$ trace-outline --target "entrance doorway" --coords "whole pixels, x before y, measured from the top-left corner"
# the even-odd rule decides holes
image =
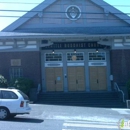
[[[91,66],[93,67],[89,67],[90,77],[90,90],[95,91],[96,90],[100,90],[98,91],[103,90],[107,90],[107,82],[106,71],[106,67],[104,66],[97,66],[99,67],[95,66]]]
[[[46,68],[46,85],[47,91],[51,91],[54,92],[59,91],[63,91],[63,68],[61,67],[50,67]]]
[[[84,73],[84,67],[78,67],[72,66],[74,67],[68,67],[68,90],[71,91],[85,91],[85,73],[84,75],[85,71]]]

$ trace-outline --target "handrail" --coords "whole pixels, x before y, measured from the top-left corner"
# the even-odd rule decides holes
[[[117,83],[115,81],[114,84],[114,89],[117,90],[117,91],[122,93],[123,102],[125,102],[124,93],[119,87]]]
[[[37,94],[39,94],[41,90],[41,86],[39,82],[37,89]]]

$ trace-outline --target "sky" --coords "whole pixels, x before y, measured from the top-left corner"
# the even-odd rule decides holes
[[[36,6],[40,3],[44,1],[45,0],[0,0],[0,26],[0,31],[9,25],[13,22],[19,18],[13,17],[1,17],[2,16],[23,16],[21,15],[25,14],[25,12],[21,12],[1,11],[2,10],[25,10],[29,11],[30,10]],[[130,14],[130,0],[103,0],[112,5],[123,12],[128,14],[129,12]],[[12,3],[10,2],[17,2],[17,4]],[[22,4],[22,3],[26,3],[27,4]],[[33,4],[28,4],[31,3]]]

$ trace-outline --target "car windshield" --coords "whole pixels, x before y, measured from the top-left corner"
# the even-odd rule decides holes
[[[25,100],[29,100],[28,96],[26,94],[19,90],[18,92],[22,95]]]

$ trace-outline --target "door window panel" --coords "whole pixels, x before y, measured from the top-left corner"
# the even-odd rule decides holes
[[[99,53],[92,52],[93,53],[89,53],[89,61],[105,61],[106,59],[106,53],[104,52],[100,52],[102,53],[98,52]]]
[[[79,52],[75,52],[77,53],[67,53],[67,61],[84,61],[84,53],[80,52],[82,53]]]
[[[45,56],[46,62],[60,61],[62,61],[62,54],[60,53],[50,54],[52,53],[46,53]]]

